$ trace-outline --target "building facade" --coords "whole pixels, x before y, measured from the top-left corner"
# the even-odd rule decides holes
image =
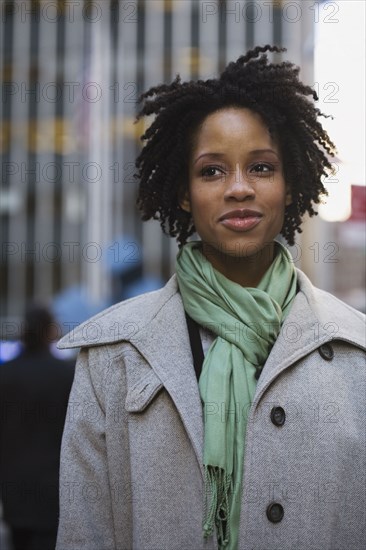
[[[313,84],[314,27],[317,16],[314,2],[284,1],[150,0],[62,0],[16,0],[1,2],[0,25],[1,29],[2,123],[0,150],[2,169],[1,222],[2,226],[1,287],[1,315],[4,339],[14,337],[17,323],[23,314],[26,303],[32,300],[52,303],[54,296],[74,286],[82,287],[86,301],[98,308],[119,298],[113,294],[113,264],[141,264],[142,272],[166,280],[173,270],[177,246],[173,240],[163,235],[158,222],[141,222],[135,207],[137,184],[134,178],[134,160],[139,150],[143,124],[134,124],[139,94],[153,84],[171,81],[178,72],[183,79],[213,77],[229,62],[256,45],[275,44],[287,47],[285,57],[301,66],[301,78],[309,84]]]

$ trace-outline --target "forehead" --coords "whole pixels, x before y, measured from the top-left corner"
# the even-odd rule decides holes
[[[233,107],[228,107],[216,111],[207,115],[195,133],[194,140],[194,148],[199,149],[220,144],[229,148],[236,144],[246,145],[259,144],[269,146],[274,144],[268,128],[259,114],[247,108]]]

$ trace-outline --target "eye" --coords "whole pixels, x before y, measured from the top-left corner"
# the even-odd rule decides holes
[[[261,174],[265,175],[270,174],[274,172],[274,166],[270,164],[266,163],[256,163],[250,170],[251,173]]]
[[[205,178],[210,178],[218,176],[222,176],[224,173],[223,168],[215,166],[205,166],[201,171],[201,176]]]

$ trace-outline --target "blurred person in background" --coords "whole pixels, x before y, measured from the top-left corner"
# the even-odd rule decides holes
[[[12,542],[14,550],[53,550],[55,546],[59,511],[59,476],[60,448],[69,395],[74,374],[74,364],[54,357],[50,351],[50,346],[57,336],[56,325],[51,314],[45,307],[33,306],[27,309],[22,337],[23,350],[18,357],[0,366],[0,401],[1,405],[0,428],[0,497],[3,507],[3,517],[10,529]]]

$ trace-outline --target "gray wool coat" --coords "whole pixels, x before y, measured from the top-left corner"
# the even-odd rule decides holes
[[[218,548],[214,535],[206,541],[202,537],[203,497],[203,426],[202,409],[182,301],[174,275],[163,289],[117,304],[77,328],[61,340],[59,348],[81,347],[76,369],[62,445],[60,491],[60,516],[57,550],[193,550]],[[298,271],[299,291],[260,377],[252,404],[243,404],[243,414],[248,416],[239,538],[239,550],[360,550],[366,547],[365,503],[366,398],[365,331],[364,316],[329,294],[314,287],[303,273]],[[223,404],[214,404],[211,412],[221,414]]]

